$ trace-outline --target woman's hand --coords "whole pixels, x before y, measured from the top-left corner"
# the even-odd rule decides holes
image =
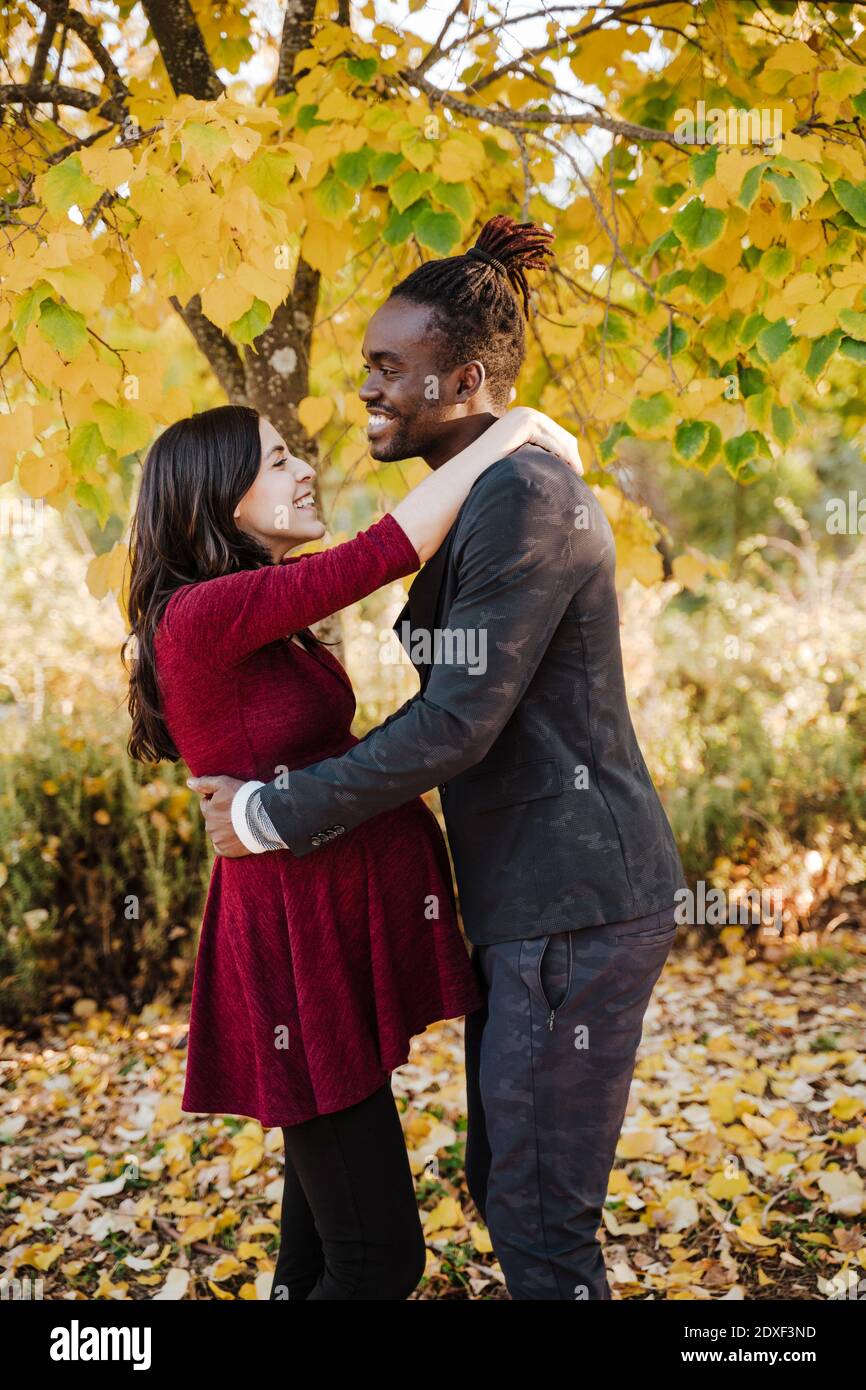
[[[501,431],[507,442],[502,454],[510,452],[524,444],[532,444],[558,456],[580,476],[584,473],[576,438],[544,413],[530,407],[518,406],[509,410],[494,423],[486,433],[492,436],[497,431]]]

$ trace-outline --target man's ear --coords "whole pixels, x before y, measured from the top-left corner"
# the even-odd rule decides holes
[[[458,376],[455,395],[455,402],[466,403],[483,389],[486,379],[486,373],[483,363],[476,358],[469,362],[462,365]]]

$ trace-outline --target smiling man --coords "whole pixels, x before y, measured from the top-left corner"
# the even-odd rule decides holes
[[[396,626],[411,638],[444,629],[468,639],[415,662],[421,690],[347,752],[264,785],[218,777],[194,779],[215,846],[224,855],[274,851],[308,855],[373,817],[439,785],[464,922],[488,1005],[466,1019],[468,1123],[466,1169],[469,1191],[487,1225],[512,1298],[522,1300],[610,1299],[598,1232],[648,1001],[676,935],[675,896],[684,881],[673,836],[637,743],[627,706],[620,649],[613,538],[603,510],[586,484],[545,450],[527,445],[497,464],[475,483],[446,541],[417,577]],[[419,456],[436,469],[505,412],[523,359],[529,298],[526,270],[545,266],[551,233],[500,215],[491,219],[466,255],[424,263],[400,283],[370,321],[363,345],[371,454],[382,461]],[[483,672],[464,659],[483,633],[486,657]]]

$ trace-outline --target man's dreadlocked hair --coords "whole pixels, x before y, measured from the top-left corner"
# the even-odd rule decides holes
[[[502,213],[487,220],[474,246],[464,254],[427,262],[416,268],[392,290],[389,298],[402,297],[434,309],[431,327],[443,343],[443,371],[474,358],[484,363],[488,390],[495,407],[506,408],[525,353],[524,320],[529,318],[529,289],[525,271],[545,268],[554,234],[532,223],[519,224]]]

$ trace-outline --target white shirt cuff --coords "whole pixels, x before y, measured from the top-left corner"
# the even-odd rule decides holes
[[[262,781],[251,780],[246,782],[239,787],[233,798],[231,805],[231,819],[233,828],[237,837],[251,853],[261,853],[266,852],[265,848],[254,839],[247,825],[246,816],[246,807],[248,799],[253,792],[265,785]]]

